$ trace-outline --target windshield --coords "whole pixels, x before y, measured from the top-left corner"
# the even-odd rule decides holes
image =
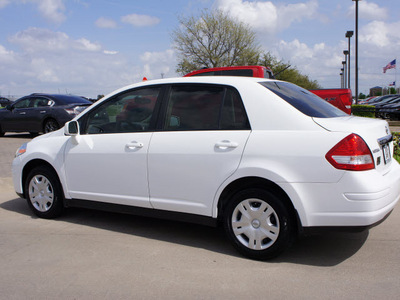
[[[298,86],[291,83],[285,82],[274,82],[260,82],[260,84],[267,88],[307,116],[321,118],[326,118],[347,116],[347,114],[335,107],[316,95]]]

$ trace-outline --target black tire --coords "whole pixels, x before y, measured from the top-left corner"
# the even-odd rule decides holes
[[[233,245],[240,253],[249,258],[259,260],[264,260],[274,258],[290,247],[294,240],[295,236],[295,224],[294,219],[283,201],[274,193],[270,191],[261,189],[247,189],[241,191],[234,195],[224,211],[224,228],[229,239]]]
[[[29,206],[38,217],[49,219],[57,217],[62,213],[64,208],[63,201],[63,195],[61,185],[55,172],[50,168],[46,166],[40,166],[33,169],[28,175],[24,185],[25,195]]]
[[[5,134],[6,133],[2,131],[1,124],[0,127],[0,137],[3,137]]]
[[[43,127],[43,131],[44,133],[48,133],[59,129],[60,127],[56,120],[52,119],[47,119],[49,120],[46,120]]]

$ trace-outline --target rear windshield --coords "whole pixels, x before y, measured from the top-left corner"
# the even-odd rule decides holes
[[[347,116],[347,114],[327,102],[321,98],[310,92],[298,86],[291,83],[285,82],[260,82],[260,84],[267,88],[307,116],[321,118],[326,118]]]

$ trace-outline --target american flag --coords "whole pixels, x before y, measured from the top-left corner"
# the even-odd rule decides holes
[[[386,70],[394,68],[396,68],[396,59],[394,60],[389,63],[384,67],[383,68],[383,73],[386,73]]]
[[[395,80],[394,82],[392,82],[388,85],[391,86],[395,86]]]

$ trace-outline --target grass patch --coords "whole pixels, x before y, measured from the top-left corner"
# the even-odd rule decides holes
[[[394,151],[393,156],[400,164],[400,144],[399,146],[400,138],[400,134],[399,132],[395,132],[391,134],[393,134],[394,146]]]

